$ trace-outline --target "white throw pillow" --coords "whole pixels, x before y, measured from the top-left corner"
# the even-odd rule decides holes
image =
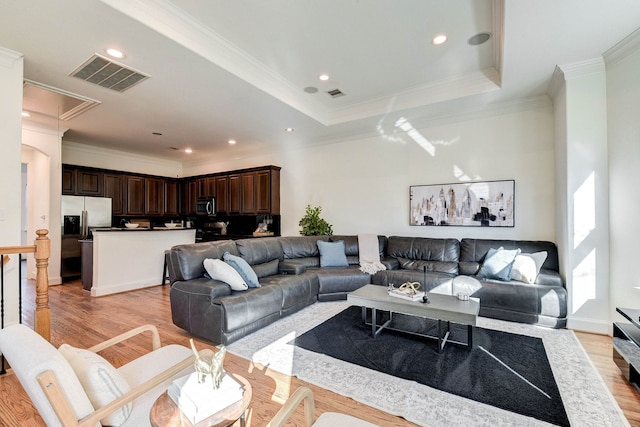
[[[538,274],[548,255],[546,251],[543,251],[530,254],[520,254],[516,256],[514,262],[511,273],[511,279],[531,284],[535,283]]]
[[[213,279],[222,281],[228,284],[233,290],[240,291],[248,290],[248,286],[239,273],[232,267],[220,259],[210,259],[208,258],[204,260],[203,265],[209,276]]]
[[[100,408],[126,393],[130,391],[130,386],[127,382],[109,362],[99,355],[88,350],[75,348],[67,344],[62,344],[58,349],[69,363],[76,374],[94,408]],[[127,420],[132,410],[132,403],[129,403],[100,421],[102,425],[119,426]]]

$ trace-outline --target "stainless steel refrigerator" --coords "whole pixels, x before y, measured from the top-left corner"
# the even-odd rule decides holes
[[[78,277],[81,273],[81,245],[80,240],[87,240],[90,236],[90,229],[100,227],[111,227],[112,211],[111,198],[72,196],[62,196],[62,212],[61,265],[61,275],[63,280]]]
[[[63,235],[74,234],[80,234],[82,240],[89,237],[89,229],[99,227],[110,227],[112,216],[112,199],[100,197],[66,196],[62,196],[62,225]]]

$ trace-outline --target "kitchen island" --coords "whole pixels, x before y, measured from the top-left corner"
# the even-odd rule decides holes
[[[150,229],[144,228],[128,229],[114,228],[96,229],[92,230],[93,238],[93,264],[92,268],[93,276],[90,288],[91,296],[101,296],[153,286],[160,285],[164,261],[164,252],[173,246],[195,242],[195,229],[175,228],[156,228]]]

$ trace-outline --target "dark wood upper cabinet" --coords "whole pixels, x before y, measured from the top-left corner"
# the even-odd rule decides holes
[[[216,197],[216,211],[221,214],[280,215],[280,168],[276,166],[266,166],[190,178],[179,179],[148,176],[115,171],[62,164],[62,195],[102,196],[111,198],[113,215],[117,216],[144,215],[195,215],[197,197]]]
[[[256,189],[255,193],[256,199],[256,213],[261,214],[280,215],[280,168],[272,167],[266,170],[260,170],[256,172]]]
[[[164,212],[164,180],[156,178],[145,178],[145,193],[144,191],[145,199],[145,206],[144,210],[146,215],[162,215]]]
[[[70,167],[66,165],[63,165],[62,170],[62,195],[74,195],[76,187],[76,169]]]
[[[124,208],[125,204],[124,195],[124,178],[122,174],[104,173],[104,197],[112,198],[112,215],[123,215],[125,211]]]
[[[227,175],[215,176],[216,200],[216,211],[220,213],[229,213],[228,186],[229,180]]]
[[[145,178],[137,176],[126,175],[125,178],[125,194],[124,201],[126,199],[124,215],[145,215]]]
[[[246,172],[241,175],[241,212],[244,214],[256,214],[256,172]]]
[[[179,213],[178,181],[172,180],[164,180],[164,215],[178,215]]]
[[[198,180],[190,180],[186,181],[180,181],[180,213],[184,215],[191,215],[195,214],[196,210],[196,203],[198,196]]]
[[[86,196],[103,196],[103,173],[100,171],[78,169],[76,172],[76,194]]]
[[[228,199],[229,201],[228,208],[229,206],[228,213],[233,214],[237,214],[241,212],[242,196],[242,185],[241,174],[232,174],[228,176],[229,181],[228,186],[229,192]]]

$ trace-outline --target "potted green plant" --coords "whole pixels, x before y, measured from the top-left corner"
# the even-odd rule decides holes
[[[320,235],[332,235],[332,225],[330,224],[324,219],[319,216],[323,209],[319,206],[315,207],[308,205],[306,207],[305,214],[298,223],[302,227],[300,231],[301,235],[309,236]]]

